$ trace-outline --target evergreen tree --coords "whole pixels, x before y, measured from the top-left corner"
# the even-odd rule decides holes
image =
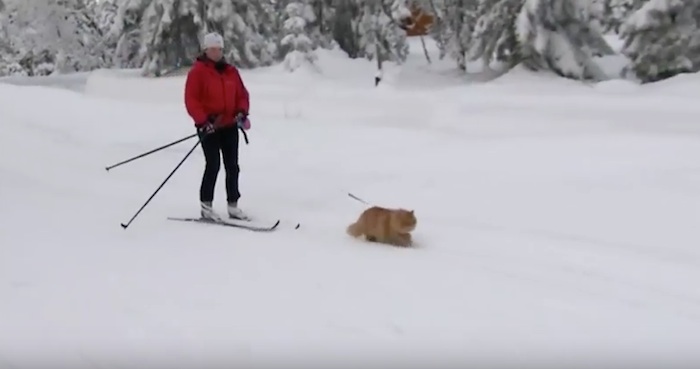
[[[253,67],[269,65],[280,59],[277,47],[280,35],[274,27],[274,2],[267,0],[252,2],[241,0],[128,0],[120,4],[115,24],[110,33],[110,38],[117,38],[115,50],[115,58],[120,67],[142,67],[144,75],[161,75],[184,66],[190,65],[201,52],[200,41],[204,34],[211,32],[219,32],[224,38],[226,59],[240,67]]]
[[[589,19],[589,26],[602,34],[610,32],[609,25],[611,21],[608,6],[611,0],[588,0],[586,3],[582,4],[582,11],[585,15],[585,18]]]
[[[626,76],[632,74],[643,82],[651,82],[667,78],[680,73],[700,71],[700,4],[693,0],[650,0],[641,8],[632,14],[626,21],[621,29],[624,40],[623,53],[631,60],[631,64],[625,71]]]
[[[283,59],[283,55],[280,50],[280,43],[282,35],[281,28],[282,30],[284,12],[278,11],[277,7],[282,10],[281,6],[284,1],[280,0],[260,0],[253,3],[257,15],[254,24],[254,28],[261,36],[263,40],[260,47],[260,65],[267,66]]]
[[[12,55],[12,49],[10,43],[8,28],[9,22],[8,10],[5,5],[4,0],[0,0],[0,63],[10,59]]]
[[[95,21],[94,15],[88,5],[89,0],[57,0],[53,5],[52,13],[50,13],[49,18],[56,32],[57,43],[52,50],[56,55],[56,70],[60,72],[71,72],[91,70],[105,66],[105,53],[100,47],[100,41],[103,36],[101,29]]]
[[[0,76],[27,75],[27,73],[21,65],[17,62],[17,58],[10,35],[10,22],[12,15],[10,14],[11,8],[6,6],[4,1],[0,0]]]
[[[47,75],[53,73],[65,73],[98,68],[105,65],[104,52],[98,46],[102,35],[94,20],[86,0],[60,0],[49,2],[41,0],[15,0],[5,2],[5,12],[7,16],[7,38],[15,55],[14,60],[20,64],[27,75]]]
[[[98,2],[94,1],[91,2],[92,12],[96,24],[102,35],[96,47],[101,50],[104,55],[105,65],[110,67],[115,66],[115,53],[120,36],[119,32],[121,24],[118,24],[118,15],[120,6],[128,0],[102,0]]]
[[[284,62],[287,70],[292,71],[296,70],[305,62],[312,65],[317,59],[314,52],[315,46],[312,40],[309,36],[309,23],[314,22],[316,19],[313,10],[306,0],[293,0],[286,5],[285,10],[287,16],[283,26],[285,34],[281,41],[281,45],[286,49]]]
[[[382,29],[382,34],[384,39],[385,51],[391,55],[389,60],[400,63],[406,60],[409,52],[409,47],[407,41],[407,35],[405,26],[412,16],[412,14],[406,0],[385,0],[381,3],[386,22]]]
[[[603,23],[605,32],[613,32],[619,34],[621,30],[620,28],[627,18],[634,12],[642,7],[648,0],[606,0],[603,6],[604,10],[604,21]]]
[[[336,17],[336,10],[335,6],[336,0],[310,0],[310,4],[313,10],[315,21],[309,23],[311,30],[311,37],[314,44],[322,48],[330,48],[334,47],[335,43],[333,35],[333,28],[334,20]]]
[[[432,37],[435,41],[440,51],[440,59],[448,56],[454,59],[460,69],[466,71],[466,66],[469,52],[472,47],[473,35],[477,21],[477,13],[479,5],[479,0],[426,0],[433,12],[435,17],[435,23],[430,33]]]
[[[361,5],[357,0],[333,0],[333,17],[329,22],[331,26],[332,38],[342,50],[346,52],[350,58],[356,58],[365,56],[361,50],[358,31]]]
[[[406,32],[400,26],[400,21],[403,17],[410,16],[410,12],[402,0],[369,0],[360,2],[360,13],[357,28],[359,55],[372,60],[385,61],[404,62],[408,54],[408,46],[406,40]]]
[[[95,22],[103,35],[106,35],[111,29],[116,19],[120,3],[122,3],[126,0],[107,0],[93,1],[95,0],[89,2],[91,10],[94,16]]]
[[[445,0],[446,12],[446,31],[443,36],[444,44],[446,48],[445,52],[456,61],[460,69],[466,71],[467,55],[472,46],[473,38],[472,38],[477,18],[476,13],[478,2],[475,0]]]
[[[385,19],[381,19],[382,13],[380,4],[376,1],[369,0],[365,2],[360,2],[361,15],[359,19],[357,28],[359,45],[360,47],[360,55],[366,57],[370,60],[374,60],[380,53],[381,41],[381,27],[384,26],[380,23]]]
[[[470,54],[472,60],[481,59],[486,68],[490,68],[493,61],[511,66],[517,64],[520,60],[519,46],[515,27],[516,19],[522,8],[523,0],[481,0],[478,5],[475,25],[473,33]]]
[[[113,24],[106,36],[105,43],[114,47],[113,56],[113,66],[120,68],[138,68],[143,66],[143,59],[141,47],[142,33],[141,25],[144,12],[153,0],[124,0],[118,4],[118,10]]]
[[[280,33],[268,26],[272,23],[269,7],[264,6],[265,1],[249,2],[245,0],[213,0],[207,3],[207,9],[206,17],[209,31],[217,31],[224,37],[226,48],[226,55],[227,59],[241,67],[250,68],[269,65],[280,59],[277,47]]]
[[[595,61],[595,57],[615,54],[598,30],[590,25],[591,20],[587,12],[588,0],[526,0],[517,21],[517,29],[524,65],[534,70],[551,70],[562,76],[575,79],[598,80],[603,80],[608,78]]]
[[[269,27],[270,21],[270,14],[266,11],[262,5],[265,0],[261,0],[256,2],[250,2],[246,0],[235,0],[233,12],[234,18],[240,16],[240,20],[236,22],[235,32],[230,34],[229,43],[233,42],[240,51],[240,59],[236,60],[241,66],[251,68],[261,66],[268,66],[279,60],[279,52],[278,47],[280,31]]]
[[[144,75],[161,75],[186,65],[190,65],[201,50],[200,42],[205,26],[201,15],[201,0],[153,0],[144,10],[141,21],[141,51],[143,55],[142,67]],[[222,1],[211,1],[211,4],[219,5]]]

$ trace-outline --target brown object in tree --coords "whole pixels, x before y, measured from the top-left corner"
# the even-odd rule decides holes
[[[434,21],[434,17],[419,7],[418,5],[414,4],[411,8],[411,13],[412,15],[410,20],[406,26],[407,36],[418,36],[427,35],[430,27],[431,27]]]

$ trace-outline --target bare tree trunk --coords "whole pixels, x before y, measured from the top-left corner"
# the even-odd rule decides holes
[[[380,45],[378,41],[375,41],[376,51],[377,66],[378,68],[377,72],[375,76],[375,88],[381,82],[383,73],[382,66],[382,58],[380,49]]]
[[[380,32],[380,28],[378,22],[379,17],[383,8],[378,7],[377,3],[374,3],[371,9],[374,18],[373,21],[373,29],[374,35],[375,51],[377,62],[377,71],[375,75],[375,88],[381,82],[383,75],[382,55],[381,51]]]
[[[428,62],[428,64],[432,64],[429,53],[427,49],[425,41],[423,35],[421,35],[419,36],[421,41],[425,56]]]

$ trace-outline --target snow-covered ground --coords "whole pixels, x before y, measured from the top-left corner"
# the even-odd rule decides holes
[[[204,157],[198,149],[126,231],[118,225],[128,220],[193,145],[192,140],[107,172],[104,167],[194,132],[182,104],[183,77],[146,80],[127,72],[94,72],[80,91],[0,84],[0,368],[34,368],[41,364],[70,368],[163,367],[176,368],[319,364],[350,367],[361,362],[421,367],[468,363],[475,367],[575,367],[610,367],[610,361],[638,367],[672,367],[700,360],[700,234],[700,133],[699,76],[687,75],[644,87],[621,81],[588,85],[518,70],[485,84],[456,83],[438,63],[428,68],[421,50],[415,47],[409,64],[386,71],[387,84],[373,87],[374,63],[347,60],[330,51],[321,55],[322,76],[306,70],[290,76],[277,67],[242,72],[252,96],[250,145],[241,145],[241,206],[255,216],[303,223],[298,231],[286,227],[268,234],[168,221],[167,216],[195,216]],[[366,206],[346,196],[348,192],[380,205],[412,208],[418,216],[415,248],[401,249],[349,239],[344,230]],[[224,211],[223,170],[217,188],[216,207]]]

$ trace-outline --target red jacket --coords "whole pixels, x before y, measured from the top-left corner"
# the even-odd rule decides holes
[[[202,126],[211,114],[219,117],[216,123],[221,126],[230,126],[235,124],[234,116],[239,112],[249,113],[249,95],[237,69],[233,66],[227,63],[222,73],[216,70],[214,62],[203,57],[199,57],[188,73],[185,86],[185,104],[187,112],[192,118],[196,126]]]

